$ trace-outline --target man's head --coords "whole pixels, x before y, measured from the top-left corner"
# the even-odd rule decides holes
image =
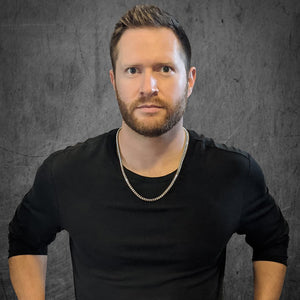
[[[181,41],[178,37],[178,31],[168,26],[158,26],[157,23],[160,18],[168,18],[170,24],[173,19],[170,15],[161,12],[158,8],[151,6],[140,6],[134,8],[127,13],[116,26],[111,43],[111,53],[113,68],[110,72],[111,81],[115,90],[119,106],[123,119],[123,126],[127,126],[139,134],[150,137],[160,136],[171,129],[176,125],[182,124],[182,117],[185,110],[187,99],[191,94],[196,76],[196,71],[194,67],[188,68],[190,61],[190,47],[188,43],[187,56]],[[123,19],[129,24],[144,24],[139,26],[131,25],[123,29]],[[183,34],[188,42],[186,34],[179,33],[182,38]],[[144,25],[150,22],[157,25]]]
[[[184,30],[177,20],[173,16],[157,7],[152,5],[137,5],[127,12],[116,24],[114,31],[111,38],[110,45],[110,54],[113,70],[115,73],[115,67],[118,56],[118,43],[120,39],[126,30],[130,29],[134,29],[146,27],[159,28],[168,28],[173,31],[180,43],[182,48],[182,54],[185,60],[185,65],[187,73],[190,68],[191,64],[191,48],[189,40]]]

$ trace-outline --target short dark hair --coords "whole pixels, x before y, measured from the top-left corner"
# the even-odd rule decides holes
[[[110,54],[113,71],[115,72],[116,62],[118,56],[117,45],[123,33],[128,29],[140,28],[145,27],[153,27],[158,28],[163,27],[171,29],[179,40],[183,50],[185,57],[185,63],[186,71],[188,72],[190,68],[191,62],[191,48],[189,40],[183,28],[179,23],[173,16],[157,7],[152,5],[136,5],[125,14],[116,24],[111,38],[110,45]]]

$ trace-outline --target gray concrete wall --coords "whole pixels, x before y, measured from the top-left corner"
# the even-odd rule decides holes
[[[7,261],[7,225],[17,205],[31,185],[37,168],[46,157],[53,151],[97,135],[109,129],[120,125],[120,117],[108,74],[110,68],[108,45],[114,24],[124,12],[138,2],[131,0],[104,1],[60,0],[0,0],[0,179],[0,299],[15,299],[9,280]],[[193,63],[198,69],[197,83],[189,103],[185,117],[185,125],[217,140],[240,148],[251,153],[262,166],[271,192],[280,206],[291,227],[291,234],[289,266],[282,299],[300,299],[300,203],[299,199],[300,161],[299,141],[300,131],[299,111],[300,107],[300,19],[299,0],[274,1],[263,0],[159,1],[151,1],[176,15],[186,29],[191,41],[193,50]],[[234,236],[228,246],[228,261],[225,280],[225,299],[251,299],[252,288],[251,250],[244,242],[244,237]],[[47,299],[74,299],[70,258],[67,233],[61,233],[49,248],[49,261],[47,277]]]

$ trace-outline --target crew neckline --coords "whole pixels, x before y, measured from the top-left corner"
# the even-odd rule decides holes
[[[167,181],[174,176],[177,170],[177,169],[170,173],[162,176],[156,177],[149,177],[141,175],[138,174],[133,172],[128,169],[123,165],[123,167],[125,171],[127,176],[131,179],[141,181],[155,182],[158,181]],[[189,134],[189,142],[186,154],[179,175],[179,177],[184,170],[188,164],[188,160],[189,160],[191,155],[194,142],[195,141],[193,131],[192,131],[188,129],[187,130]],[[118,128],[115,129],[111,130],[111,136],[110,136],[112,140],[111,146],[112,146],[111,150],[113,151],[114,155],[113,164],[117,167],[121,174],[121,170],[119,160],[117,153],[116,142],[116,136],[118,129]]]
[[[158,182],[156,181],[163,182],[168,181],[173,178],[177,170],[177,169],[172,172],[162,176],[150,177],[141,175],[134,172],[130,170],[123,166],[125,172],[128,178],[136,181],[149,182]]]

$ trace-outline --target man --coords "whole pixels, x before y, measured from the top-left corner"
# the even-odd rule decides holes
[[[25,196],[10,224],[10,245],[9,260],[11,280],[19,299],[44,299],[47,245],[54,240],[56,233],[64,229],[69,232],[73,267],[76,299],[94,299],[114,300],[119,299],[153,299],[168,300],[221,299],[226,245],[234,231],[246,235],[246,240],[253,248],[255,300],[279,299],[284,279],[287,259],[288,226],[265,185],[262,173],[258,165],[247,153],[220,145],[183,127],[183,114],[196,79],[196,69],[190,66],[191,56],[190,44],[183,29],[173,17],[154,6],[136,6],[125,14],[116,25],[111,41],[111,52],[112,68],[110,76],[123,119],[121,128],[52,154],[38,170],[33,187]]]

